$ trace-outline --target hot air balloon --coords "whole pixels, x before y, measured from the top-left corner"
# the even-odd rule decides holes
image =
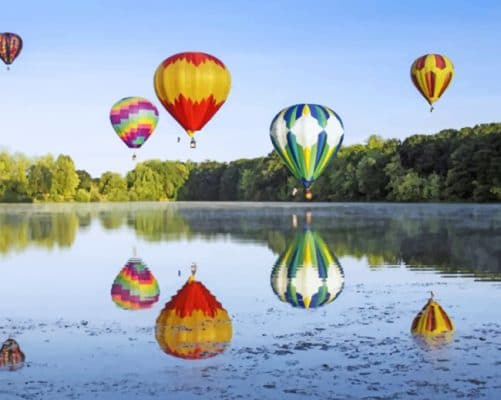
[[[420,57],[413,62],[410,72],[411,74],[411,78],[415,86],[430,105],[430,111],[433,111],[433,106],[432,104],[438,100],[447,88],[452,80],[454,73],[454,67],[450,59],[443,55],[437,54],[427,54]]]
[[[22,40],[20,36],[14,33],[0,33],[0,57],[7,66],[7,69],[9,69],[9,65],[15,60],[22,50],[23,44]]]
[[[21,350],[17,342],[13,339],[7,339],[3,344],[0,350],[0,369],[7,369],[13,371],[21,368],[24,366],[25,356]]]
[[[295,237],[278,259],[272,271],[271,278],[271,287],[280,300],[298,308],[316,308],[332,302],[337,298],[344,286],[344,274],[341,266],[319,234],[306,226],[303,232],[298,232]]]
[[[187,282],[165,306],[156,320],[156,339],[163,351],[168,354],[180,358],[193,360],[213,357],[223,352],[229,344],[232,338],[232,322],[227,312],[217,300],[201,282],[196,281],[193,272]]]
[[[110,120],[113,127],[122,141],[130,148],[140,148],[153,132],[156,127],[158,120],[158,111],[154,104],[147,100],[141,97],[127,97],[118,101],[112,106],[110,114]],[[132,159],[135,160],[136,156],[134,153]]]
[[[329,108],[314,104],[297,104],[282,110],[275,116],[271,124],[270,131],[271,140],[276,151],[293,176],[300,181],[306,190],[305,196],[309,201],[312,197],[311,187],[315,180],[320,176],[339,149],[342,143],[344,135],[344,129],[343,124],[339,116]]]
[[[199,52],[182,52],[167,58],[158,66],[154,76],[154,87],[158,98],[165,108],[172,116],[186,131],[191,138],[190,147],[197,147],[193,135],[204,127],[224,103],[228,96],[231,85],[231,76],[223,62],[211,55]]]
[[[152,307],[159,300],[159,287],[156,279],[140,258],[131,257],[116,278],[112,286],[111,291],[112,300],[121,308],[128,310],[138,310]]]

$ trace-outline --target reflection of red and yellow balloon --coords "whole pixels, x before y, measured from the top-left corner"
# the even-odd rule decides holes
[[[442,307],[433,299],[433,293],[432,295],[421,311],[417,315],[413,321],[411,328],[412,334],[427,337],[434,337],[442,335],[452,335],[455,329],[454,324]]]
[[[3,344],[0,350],[0,369],[7,369],[13,371],[21,368],[24,366],[25,356],[21,350],[17,342],[13,339],[7,339]]]
[[[231,320],[227,312],[217,300],[201,282],[195,281],[193,274],[178,292],[165,306],[156,321],[156,339],[163,351],[173,356],[185,359],[203,359],[212,357],[222,353],[229,344],[232,337],[232,325]]]
[[[182,52],[167,58],[158,66],[154,76],[154,86],[157,96],[165,108],[186,131],[190,137],[203,128],[224,103],[229,93],[231,85],[231,76],[225,65],[217,58],[209,54],[197,52]],[[192,137],[192,144],[195,142]]]
[[[438,100],[445,91],[453,79],[454,71],[454,67],[450,59],[443,55],[437,54],[427,54],[420,57],[414,61],[411,67],[411,78],[415,86],[418,90],[431,106],[434,102]],[[430,110],[434,110],[432,106]]]

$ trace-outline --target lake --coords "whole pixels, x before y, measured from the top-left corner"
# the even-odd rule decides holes
[[[0,344],[12,337],[26,357],[22,368],[0,370],[0,399],[281,399],[403,399],[501,398],[501,205],[384,204],[190,203],[122,203],[114,204],[0,205]],[[195,279],[215,297],[210,301],[222,316],[225,309],[229,318],[205,326],[203,333],[183,330],[167,331],[167,323],[157,324],[157,318],[169,311],[164,307],[189,279],[193,262],[196,266]],[[456,331],[450,341],[436,344],[415,339],[410,331],[412,320],[430,298],[430,291],[456,325]],[[128,280],[124,266],[139,266],[150,281],[148,297],[125,299],[120,284]],[[325,264],[326,280],[316,270],[300,268],[303,254]],[[175,303],[205,301],[211,294],[178,296]],[[178,338],[190,336],[198,353]]]

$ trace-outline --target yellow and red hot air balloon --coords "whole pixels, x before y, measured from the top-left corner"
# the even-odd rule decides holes
[[[440,305],[433,299],[433,292],[431,292],[431,297],[422,309],[416,316],[413,321],[411,328],[411,333],[422,338],[429,344],[438,344],[450,341],[455,330],[454,324],[450,318]]]
[[[427,54],[420,57],[413,62],[410,72],[411,74],[411,78],[415,86],[431,106],[430,111],[433,111],[433,103],[437,101],[445,91],[451,82],[454,75],[454,67],[450,59],[443,55],[437,54]]]
[[[195,280],[193,273],[186,283],[178,292],[165,306],[156,320],[156,339],[162,349],[166,353],[179,358],[195,360],[213,357],[223,352],[229,344],[232,338],[232,325],[231,320],[227,312],[217,300],[202,283]]]
[[[211,55],[199,52],[182,52],[167,58],[158,66],[154,76],[154,87],[158,98],[165,108],[172,116],[186,131],[191,138],[190,145],[193,149],[196,145],[193,135],[204,127],[224,103],[228,96],[231,85],[231,76],[223,62]]]
[[[7,339],[2,345],[0,349],[0,369],[7,369],[13,371],[21,368],[24,366],[25,356],[17,342],[13,339]]]

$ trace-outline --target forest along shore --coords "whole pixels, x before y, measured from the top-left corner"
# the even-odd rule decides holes
[[[313,187],[314,201],[446,201],[495,202],[501,200],[501,123],[491,123],[458,130],[448,129],[433,135],[413,135],[403,141],[371,135],[366,143],[343,147]],[[15,153],[0,152],[0,202],[67,202],[183,200],[206,201],[303,201],[300,192],[294,198],[291,193],[298,185],[274,151],[264,157],[226,162],[208,161],[199,163],[189,162],[151,160],[139,163],[123,177],[120,173],[105,172],[99,177],[92,177],[86,170],[78,169],[69,155],[48,155],[34,159]]]

